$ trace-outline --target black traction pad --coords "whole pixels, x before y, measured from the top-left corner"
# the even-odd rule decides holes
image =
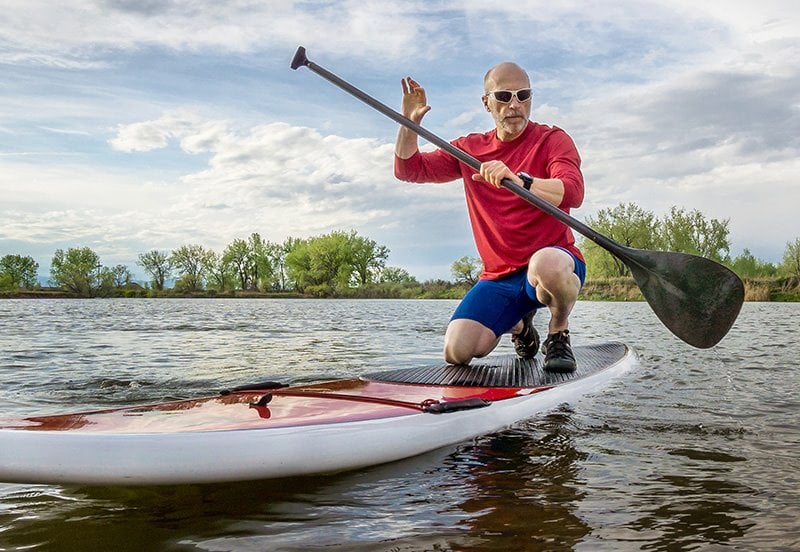
[[[531,388],[545,386],[551,386],[585,377],[614,365],[627,355],[628,348],[624,343],[611,342],[602,344],[572,347],[578,366],[576,371],[569,373],[559,373],[544,371],[542,367],[543,357],[540,353],[532,360],[521,359],[515,355],[489,356],[482,359],[476,359],[471,365],[456,365],[444,364],[414,368],[407,368],[371,373],[361,377],[366,380],[382,382],[450,386]]]

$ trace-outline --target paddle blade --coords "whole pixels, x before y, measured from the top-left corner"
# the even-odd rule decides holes
[[[728,268],[706,258],[677,252],[649,251],[626,248],[627,264],[635,280],[652,309],[665,326],[679,338],[689,344],[699,348],[708,348],[718,343],[727,333],[737,318],[744,300],[744,286],[740,278]]]

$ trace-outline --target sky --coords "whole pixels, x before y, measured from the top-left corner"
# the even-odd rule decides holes
[[[794,0],[630,0],[586,2],[383,1],[127,0],[0,0],[0,253],[32,256],[47,277],[54,250],[90,246],[105,266],[126,265],[142,280],[146,277],[136,262],[140,253],[196,243],[220,252],[231,242],[256,232],[270,242],[352,229],[390,249],[388,264],[406,269],[419,279],[449,278],[452,261],[475,253],[460,182],[431,185],[399,183],[392,172],[396,124],[303,67],[293,72],[289,66],[297,46],[306,46],[308,58],[392,107],[400,108],[400,79],[411,75],[425,87],[432,108],[423,125],[446,140],[494,126],[481,104],[483,73],[496,62],[513,60],[529,71],[533,88],[532,120],[566,129],[579,148],[586,185],[586,201],[571,214],[581,220],[630,201],[662,218],[674,206],[728,222],[733,257],[747,249],[759,260],[780,263],[787,242],[800,237],[800,187],[800,5]]]

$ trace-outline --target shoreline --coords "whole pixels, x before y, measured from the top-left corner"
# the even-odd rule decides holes
[[[169,299],[179,298],[204,299],[273,299],[277,298],[290,299],[317,298],[334,299],[460,299],[468,288],[464,285],[462,293],[455,293],[453,287],[444,293],[429,292],[415,293],[403,293],[401,289],[391,291],[371,289],[356,289],[323,297],[303,294],[293,291],[277,292],[243,291],[239,290],[222,292],[211,290],[192,292],[176,292],[170,289],[159,291],[141,288],[135,289],[115,289],[103,296],[98,295],[89,297],[66,291],[52,288],[44,288],[7,291],[0,291],[0,299],[43,299],[128,298],[133,299],[146,298]],[[757,279],[745,279],[745,302],[800,302],[800,281],[793,278],[761,278]],[[587,281],[578,299],[589,301],[644,301],[642,294],[632,278],[611,278]]]

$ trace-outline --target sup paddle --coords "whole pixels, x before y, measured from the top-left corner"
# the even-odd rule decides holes
[[[619,244],[508,179],[503,179],[502,186],[591,240],[621,260],[630,270],[644,297],[656,315],[671,332],[686,343],[699,348],[708,348],[718,343],[727,333],[738,316],[744,300],[744,285],[740,278],[728,268],[704,257],[678,252],[641,250]],[[362,101],[396,122],[413,131],[455,158],[477,171],[481,164],[479,160],[456,147],[307,58],[305,48],[301,46],[296,52],[291,64],[292,70],[304,66]]]

